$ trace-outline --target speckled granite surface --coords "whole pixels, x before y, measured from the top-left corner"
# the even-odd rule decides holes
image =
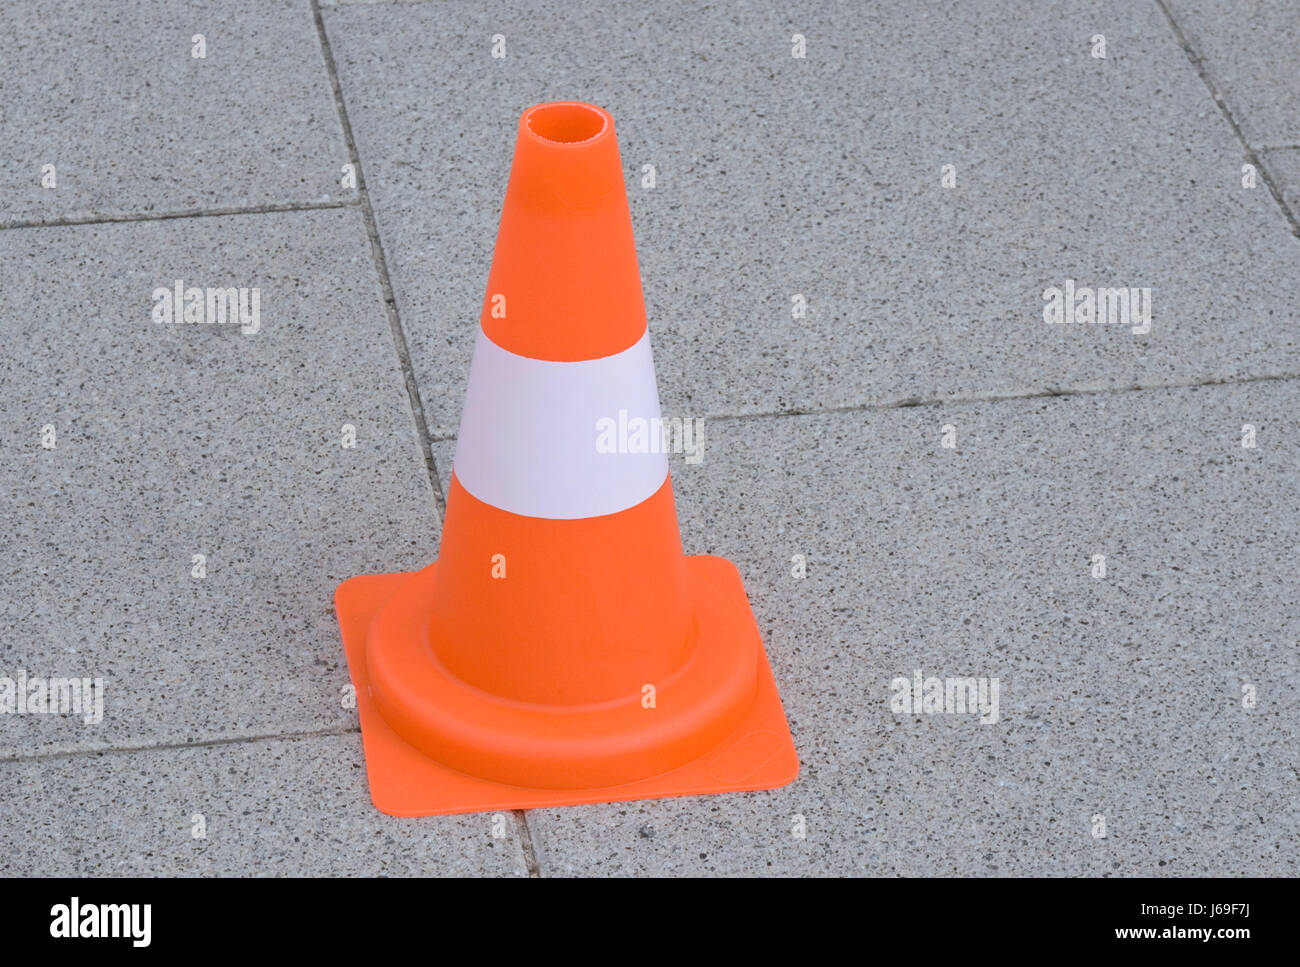
[[[1300,153],[1294,63],[1300,15],[1287,4],[1190,1],[945,8],[929,4],[479,4],[216,1],[103,5],[94,39],[72,4],[32,3],[12,19],[0,111],[8,148],[0,165],[0,406],[5,527],[0,530],[0,708],[5,678],[86,676],[103,682],[103,715],[0,714],[0,850],[6,874],[355,875],[1296,875],[1300,857],[1300,338],[1294,302]],[[411,820],[388,818],[371,807],[331,591],[351,574],[415,568],[435,557],[470,353],[518,116],[532,102],[587,99],[611,109],[618,125],[665,413],[705,420],[704,461],[670,460],[685,550],[731,558],[743,573],[803,763],[797,782],[776,792]],[[154,290],[176,284],[259,288],[257,329],[156,323]],[[1071,287],[1150,289],[1151,325],[1049,325],[1044,290]],[[898,705],[914,676],[997,682],[996,710],[942,713]]]

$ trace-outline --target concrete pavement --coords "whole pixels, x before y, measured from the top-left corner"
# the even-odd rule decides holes
[[[1290,875],[1300,863],[1300,331],[1295,303],[1300,207],[1300,15],[1290,3],[1199,0],[1032,4],[600,4],[138,0],[88,5],[46,0],[18,9],[0,46],[0,322],[8,351],[0,359],[0,615],[0,676],[101,680],[103,715],[0,714],[0,871],[10,875]],[[435,557],[475,327],[520,112],[534,102],[565,98],[599,102],[617,119],[665,415],[705,419],[704,461],[671,460],[686,552],[726,555],[741,567],[802,760],[799,780],[775,792],[400,821],[371,807],[331,591],[351,574],[418,567]],[[898,710],[899,685],[915,675],[997,680],[997,715]],[[156,320],[175,284],[259,291],[257,315],[204,327]],[[1046,321],[1048,289],[1106,306],[1108,289],[1134,293],[1131,316],[1096,325]]]

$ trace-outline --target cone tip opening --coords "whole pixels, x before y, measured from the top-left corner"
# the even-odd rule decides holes
[[[612,117],[600,107],[584,102],[567,101],[537,104],[524,112],[522,127],[538,140],[549,145],[570,146],[588,145],[602,138],[614,127]]]

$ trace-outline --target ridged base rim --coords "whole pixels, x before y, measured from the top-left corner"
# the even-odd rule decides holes
[[[714,627],[714,611],[733,639],[751,643],[755,667],[754,684],[735,723],[724,715],[712,717],[716,730],[696,731],[688,742],[669,725],[618,732],[619,740],[597,736],[597,745],[576,750],[555,739],[571,733],[562,725],[575,713],[544,706],[523,706],[528,716],[547,708],[554,727],[536,742],[510,743],[506,750],[483,747],[475,740],[452,749],[456,763],[447,761],[447,732],[436,733],[435,756],[406,740],[380,710],[369,674],[367,655],[376,620],[393,600],[416,599],[430,569],[412,574],[363,576],[343,583],[335,599],[356,692],[374,804],[389,814],[409,816],[601,802],[769,788],[785,785],[797,775],[798,760],[776,689],[738,573],[730,563],[713,556],[686,559],[693,589],[708,600],[701,627]],[[640,712],[642,719],[664,709],[664,690],[659,690],[655,709],[605,707],[588,711],[590,723],[599,723],[603,714]],[[560,759],[549,763],[536,757],[543,747],[559,751]],[[410,730],[390,706],[389,711],[407,734]],[[681,675],[683,680],[705,681],[706,676]],[[716,704],[730,709],[735,703],[724,698]],[[503,703],[517,713],[521,703]],[[470,729],[471,740],[486,733]],[[669,707],[681,700],[670,693]],[[503,704],[479,693],[482,701]],[[492,777],[508,774],[513,782]],[[385,639],[394,631],[381,628]],[[660,743],[665,734],[677,738]]]

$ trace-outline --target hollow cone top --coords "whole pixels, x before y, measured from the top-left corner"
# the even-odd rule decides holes
[[[601,358],[629,349],[646,330],[646,319],[632,227],[613,118],[601,108],[581,102],[551,102],[530,107],[521,118],[481,320],[484,334],[499,346],[518,355],[544,360],[571,361]]]

